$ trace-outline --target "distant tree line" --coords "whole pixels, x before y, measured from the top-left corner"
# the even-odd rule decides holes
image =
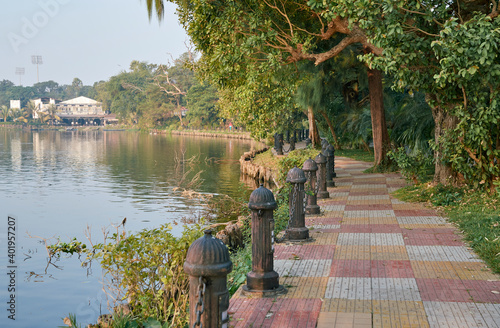
[[[201,82],[189,66],[192,60],[191,53],[185,53],[171,63],[165,64],[150,64],[145,62],[133,61],[130,65],[130,69],[112,77],[107,81],[100,81],[91,86],[84,85],[80,79],[74,78],[72,85],[61,85],[53,81],[41,82],[31,86],[17,86],[9,80],[0,81],[0,104],[4,121],[20,121],[27,122],[31,120],[35,109],[31,100],[43,97],[48,97],[60,100],[66,100],[80,96],[85,96],[102,102],[104,110],[116,114],[121,123],[128,124],[137,124],[144,128],[154,128],[170,126],[188,128],[215,128],[224,126],[226,120],[220,117],[216,108],[218,98],[216,89],[209,84]],[[10,110],[10,100],[21,100],[21,106],[20,110]]]

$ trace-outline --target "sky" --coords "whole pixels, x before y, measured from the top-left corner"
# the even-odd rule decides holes
[[[91,85],[95,82],[108,79],[112,76],[129,69],[131,61],[136,60],[157,64],[170,62],[188,50],[185,45],[189,39],[178,21],[173,3],[166,3],[166,13],[163,20],[160,24],[154,15],[149,22],[145,0],[0,0],[0,80],[8,79],[17,85],[21,82],[25,86],[30,86],[37,82],[37,65],[32,63],[32,55],[42,56],[43,64],[39,65],[39,82],[52,80],[60,84],[71,84],[74,78],[78,78],[86,85]],[[16,68],[24,68],[24,75],[16,75]]]

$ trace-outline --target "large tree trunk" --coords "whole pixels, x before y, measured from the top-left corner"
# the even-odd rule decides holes
[[[387,153],[390,146],[390,142],[386,124],[385,113],[383,102],[383,97],[382,74],[380,70],[368,69],[368,77],[371,115],[375,162],[374,165],[377,166],[388,162]]]
[[[328,125],[334,140],[335,146],[335,147],[338,151],[340,148],[338,141],[333,125],[326,112],[322,110],[320,113],[326,121]]]
[[[321,140],[320,139],[319,134],[315,120],[315,118],[312,106],[308,106],[308,111],[309,131],[309,137],[311,140],[313,148],[314,147],[320,144]]]
[[[434,132],[436,148],[434,153],[435,171],[433,181],[434,184],[455,184],[457,180],[457,176],[449,163],[443,161],[442,157],[443,149],[440,138],[445,134],[446,130],[453,129],[458,125],[458,119],[454,116],[450,115],[445,109],[439,106],[431,106],[433,116],[435,124],[435,134]],[[431,95],[426,95],[426,99],[430,104],[429,100],[436,98]]]

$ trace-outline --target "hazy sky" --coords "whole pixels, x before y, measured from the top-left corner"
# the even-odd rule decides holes
[[[23,86],[32,85],[37,82],[37,72],[36,65],[32,64],[32,55],[42,55],[43,64],[39,66],[40,82],[53,80],[61,84],[70,84],[75,77],[80,78],[85,85],[92,85],[95,81],[105,80],[121,71],[128,69],[132,60],[146,61],[152,63],[165,63],[171,58],[169,54],[176,58],[186,50],[185,43],[188,38],[178,22],[174,5],[167,3],[165,18],[160,25],[155,17],[149,21],[144,0],[0,0],[0,80],[7,79],[19,85],[19,75],[15,75],[17,67],[25,67],[25,74],[21,77]]]

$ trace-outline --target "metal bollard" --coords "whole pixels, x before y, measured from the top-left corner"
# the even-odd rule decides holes
[[[283,154],[282,141],[281,143],[279,135],[280,134],[276,133],[274,135],[274,147],[277,155],[283,155]]]
[[[285,141],[288,143],[290,143],[290,132],[288,129],[286,132],[286,137]]]
[[[320,153],[315,157],[315,161],[318,166],[317,177],[318,190],[317,197],[318,199],[322,199],[329,198],[330,196],[328,190],[327,192],[326,174],[326,170],[327,158],[321,153]]]
[[[309,238],[309,229],[305,225],[304,200],[304,183],[308,180],[305,176],[304,171],[297,167],[293,167],[287,174],[286,182],[291,183],[292,185],[292,191],[289,197],[289,226],[286,232],[286,236],[291,240],[303,240]]]
[[[327,187],[335,187],[335,183],[333,180],[333,167],[332,163],[334,162],[334,154],[332,150],[328,147],[325,148],[324,154],[327,160],[326,169],[326,179]]]
[[[229,307],[229,293],[227,287],[227,276],[232,270],[232,263],[230,259],[229,252],[227,248],[222,241],[213,237],[211,230],[206,230],[205,235],[192,243],[188,250],[184,267],[184,271],[189,275],[190,285],[189,297],[190,307],[190,327],[217,327],[228,328],[229,319],[227,311]]]
[[[295,150],[296,136],[296,134],[295,131],[293,136],[291,136],[290,141],[289,151],[291,151]]]
[[[326,149],[329,145],[329,143],[326,138],[321,138],[321,143],[322,151],[323,155]]]
[[[273,211],[277,206],[272,192],[262,186],[253,191],[250,196],[248,206],[251,210],[252,240],[252,271],[247,274],[247,284],[243,286],[243,295],[259,296],[263,297],[272,296],[286,292],[285,288],[279,284],[279,274],[274,269],[274,222]]]
[[[309,158],[310,159],[306,160],[302,168],[308,180],[308,187],[306,191],[306,200],[307,198],[305,212],[307,214],[320,214],[320,208],[317,204],[317,194],[316,185],[317,187],[316,178],[316,171],[319,169],[315,161]]]
[[[283,134],[281,133],[279,133],[278,136],[278,141],[279,147],[281,151],[281,155],[283,155],[284,138]]]
[[[329,148],[332,152],[333,153],[332,158],[331,167],[332,165],[332,177],[335,178],[337,176],[335,172],[335,147],[334,149],[333,145],[330,145],[326,148]]]

